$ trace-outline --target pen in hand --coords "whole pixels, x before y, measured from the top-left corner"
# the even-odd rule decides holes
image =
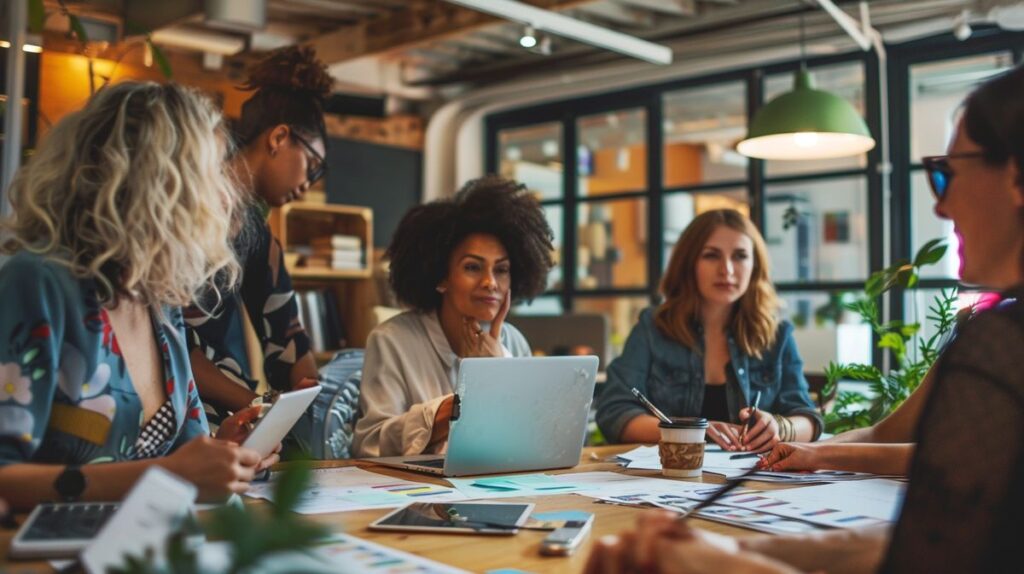
[[[742,430],[740,440],[742,446],[746,441],[746,435],[752,428],[756,422],[757,411],[762,392],[758,391],[755,395],[752,407],[749,413],[749,416]]]

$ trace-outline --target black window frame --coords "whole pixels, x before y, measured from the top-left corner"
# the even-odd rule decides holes
[[[489,174],[498,172],[498,134],[503,130],[557,121],[561,122],[563,147],[563,198],[542,203],[563,205],[562,287],[545,294],[559,297],[563,311],[571,311],[576,298],[647,295],[652,304],[657,303],[664,249],[662,205],[667,193],[710,192],[716,189],[746,187],[752,221],[764,230],[765,186],[777,183],[825,180],[857,175],[866,178],[868,194],[868,228],[889,233],[889,249],[881,233],[868,233],[868,276],[891,262],[911,258],[910,177],[920,166],[909,159],[909,69],[915,64],[1002,51],[1012,52],[1015,64],[1024,63],[1024,32],[1006,32],[990,26],[977,26],[971,38],[960,42],[948,33],[888,46],[887,76],[889,91],[890,198],[883,197],[883,168],[879,146],[869,151],[863,168],[769,177],[765,171],[765,161],[751,159],[746,180],[720,181],[689,186],[665,188],[663,173],[663,95],[677,90],[740,81],[746,84],[748,122],[762,105],[766,76],[797,71],[800,60],[763,65],[680,79],[512,109],[485,117],[485,169]],[[578,207],[575,120],[584,115],[643,107],[647,112],[648,190],[628,195],[648,200],[648,283],[643,289],[616,289],[580,290],[576,288],[576,215]],[[875,52],[857,51],[806,59],[808,69],[860,61],[864,67],[865,120],[872,134],[881,135],[880,62]],[[841,281],[785,282],[774,284],[780,293],[825,293],[837,290],[862,291],[863,280]],[[904,291],[896,289],[888,295],[889,319],[905,320]],[[965,287],[952,279],[923,279],[916,288],[925,289]],[[881,366],[884,354],[873,346],[873,363]],[[605,199],[604,195],[581,200]],[[885,226],[887,209],[889,226]]]
[[[890,257],[893,262],[912,259],[912,176],[923,170],[919,158],[911,158],[910,91],[910,71],[916,65],[1000,53],[1010,53],[1015,66],[1024,63],[1024,32],[1006,32],[994,26],[978,26],[973,28],[971,37],[963,41],[957,40],[950,34],[942,34],[892,46],[889,50],[890,120],[890,139],[892,147],[892,190],[890,205]],[[962,291],[977,289],[952,278],[924,278],[912,289],[894,289],[889,296],[890,316],[902,320],[907,320],[906,297],[911,291],[957,288]]]

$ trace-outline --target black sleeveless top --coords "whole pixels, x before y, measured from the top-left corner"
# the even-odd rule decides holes
[[[732,384],[736,384],[735,375],[730,361],[725,366],[726,380],[724,384],[709,384],[705,383],[705,392],[701,410],[701,416],[706,418],[710,421],[717,421],[730,422],[731,419],[726,396],[726,387]]]
[[[910,470],[911,480],[882,570],[888,572],[990,572],[1006,569],[1019,562],[1020,520],[1024,511],[1024,386],[1020,357],[1024,344],[1024,304],[1017,289],[1016,301],[980,313],[965,324],[937,364],[935,381],[916,430],[917,446]]]

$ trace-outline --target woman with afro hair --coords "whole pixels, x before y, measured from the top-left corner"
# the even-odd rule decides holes
[[[354,448],[357,456],[370,457],[442,452],[446,443],[453,402],[453,391],[450,374],[458,357],[529,357],[531,349],[522,334],[505,320],[511,306],[518,301],[531,299],[545,289],[547,273],[552,266],[552,232],[537,201],[518,183],[495,177],[487,177],[469,182],[452,198],[414,207],[402,220],[386,253],[390,261],[390,282],[401,302],[412,308],[379,326],[370,333],[367,345],[360,400],[361,417],[356,426]]]

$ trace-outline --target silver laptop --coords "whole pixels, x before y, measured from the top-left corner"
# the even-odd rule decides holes
[[[370,459],[379,464],[445,476],[464,476],[572,467],[578,464],[585,438],[589,411],[593,397],[598,359],[595,355],[568,357],[494,358],[469,358],[459,361],[455,374],[456,412],[452,416],[447,455],[421,455]]]

